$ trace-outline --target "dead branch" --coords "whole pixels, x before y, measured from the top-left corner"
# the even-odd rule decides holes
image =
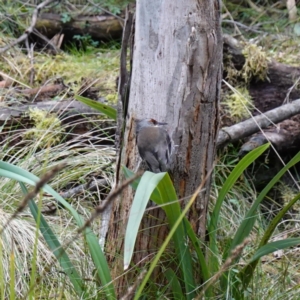
[[[253,78],[248,87],[249,93],[253,101],[255,107],[261,112],[265,112],[280,106],[283,104],[283,100],[288,96],[291,102],[300,98],[300,90],[293,87],[300,76],[300,67],[291,66],[271,60],[268,64],[268,71],[267,75],[268,79],[262,80],[258,78]],[[224,58],[230,59],[236,70],[241,70],[246,60],[245,56],[243,54],[243,45],[237,40],[231,36],[224,34],[223,37],[224,44],[223,48]],[[232,126],[226,121],[226,126]],[[244,83],[241,79],[242,85]]]
[[[219,133],[217,144],[217,148],[226,143],[233,142],[251,135],[257,132],[261,129],[266,128],[271,125],[275,123],[275,124],[287,119],[300,113],[300,98],[288,104],[281,106],[257,116],[247,120],[226,128],[222,128]]]
[[[29,89],[22,90],[21,93],[27,95],[31,96],[39,94],[39,95],[44,94],[57,94],[67,87],[63,84],[54,84],[52,85],[46,85],[41,87]]]
[[[53,36],[58,33],[64,33],[66,40],[72,36],[77,35],[90,35],[92,39],[106,39],[104,40],[119,39],[122,35],[123,25],[123,21],[113,16],[103,15],[74,15],[69,22],[65,23],[63,22],[60,14],[54,13],[42,13],[37,20],[36,26],[35,28],[41,33],[49,38]]]
[[[62,101],[58,102],[50,101],[45,101],[36,103],[32,103],[24,105],[18,105],[14,107],[1,107],[0,112],[0,124],[10,119],[20,117],[30,110],[30,109],[35,108],[46,111],[58,113],[57,112],[67,111],[69,113],[73,111],[77,113],[97,113],[96,109],[91,108],[80,102],[73,100],[69,101]],[[100,102],[105,101],[105,99],[101,97]]]
[[[126,180],[121,184],[110,191],[109,195],[107,197],[100,205],[96,207],[94,211],[91,215],[89,219],[85,221],[84,225],[82,227],[78,228],[76,235],[64,245],[64,249],[67,249],[72,242],[74,240],[87,228],[90,226],[94,219],[107,209],[107,208],[117,197],[121,192],[142,175],[141,173],[136,173],[134,176]],[[101,243],[99,241],[100,245],[101,247]]]
[[[90,183],[83,184],[64,192],[60,193],[60,195],[64,198],[70,198],[81,193],[88,191],[93,191],[95,190],[100,186],[108,187],[108,183],[106,179],[99,179],[94,181],[93,181]]]
[[[28,37],[33,31],[37,21],[38,15],[41,9],[50,4],[53,2],[56,2],[60,0],[47,0],[37,5],[37,6],[33,12],[32,16],[32,20],[30,25],[25,31],[23,35],[22,35],[17,39],[13,42],[6,46],[2,48],[0,48],[0,53],[3,53],[12,47],[27,39]]]
[[[132,183],[140,177],[142,176],[142,172],[138,172],[118,186],[117,186],[112,190],[111,191],[107,197],[100,205],[96,207],[94,211],[91,215],[89,219],[85,222],[83,226],[77,230],[78,234],[82,233],[83,232],[85,228],[89,227],[94,219],[104,211],[110,203],[116,199],[118,195],[120,195],[123,190]]]

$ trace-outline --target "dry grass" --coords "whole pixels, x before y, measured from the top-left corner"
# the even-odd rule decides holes
[[[277,253],[273,253],[263,257],[259,263],[253,280],[245,292],[246,299],[298,299],[300,283],[299,260],[300,247],[294,247]],[[227,195],[221,211],[221,215],[218,230],[218,245],[220,249],[225,249],[227,243],[231,240],[252,204],[257,197],[258,193],[250,180],[245,176],[241,176],[232,189]],[[270,216],[276,214],[282,208],[279,204],[275,207],[270,207],[267,199],[261,205],[262,209],[257,212],[257,219],[254,228],[249,236],[250,240],[249,244],[245,247],[238,265],[232,266],[232,270],[240,270],[250,259],[257,247],[269,222]],[[231,146],[227,153],[219,155],[217,159],[217,163],[214,172],[214,179],[212,189],[211,200],[209,209],[212,210],[220,189],[237,162],[237,158],[233,151],[239,151]],[[296,237],[300,236],[299,217],[300,213],[296,206],[294,211],[289,213],[276,229],[270,242],[275,240]],[[289,201],[295,196],[295,192],[286,186],[278,185],[285,203]]]
[[[107,122],[103,119],[94,115],[74,119],[71,124],[66,122],[67,117],[57,116],[62,123],[60,130],[60,143],[55,145],[45,143],[45,136],[49,140],[57,136],[57,131],[53,131],[53,124],[45,122],[43,127],[39,127],[39,137],[25,134],[31,129],[12,129],[8,132],[0,134],[5,137],[0,144],[1,150],[0,158],[40,176],[57,164],[66,163],[66,167],[49,183],[58,192],[68,190],[80,184],[103,178],[111,185],[113,179],[115,155],[115,151],[112,145],[114,137],[107,134],[114,128],[106,126]],[[14,249],[15,261],[16,287],[18,298],[24,297],[28,291],[33,247],[35,235],[35,223],[28,208],[18,218],[13,220],[2,236],[2,261],[5,278],[4,282],[7,290],[9,286],[9,255]],[[38,242],[37,272],[39,279],[36,289],[36,294],[50,299],[50,295],[57,295],[62,294],[65,299],[74,299],[71,286],[65,275],[60,272],[61,269],[46,246],[41,235]],[[72,261],[87,283],[86,290],[97,292],[93,274],[94,265],[86,252],[85,244],[82,238],[76,238],[67,251]],[[0,217],[2,225],[13,213],[23,197],[19,185],[10,179],[1,179],[0,186],[0,194],[1,204]],[[62,244],[74,239],[77,228],[70,215],[66,210],[60,209],[53,215],[44,217],[52,228]],[[69,200],[73,206],[85,219],[89,218],[94,206],[105,196],[106,191],[100,186],[97,192],[85,191]],[[91,129],[85,134],[76,134],[69,130],[73,127],[84,125]],[[43,194],[42,199],[43,203],[42,208],[54,200]],[[99,219],[93,221],[93,226],[97,232],[100,224]]]

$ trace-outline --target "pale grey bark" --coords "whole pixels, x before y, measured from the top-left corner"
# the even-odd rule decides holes
[[[281,106],[257,116],[234,125],[226,128],[222,128],[219,133],[217,145],[220,146],[226,143],[233,142],[238,140],[249,136],[257,132],[261,129],[267,128],[269,126],[280,122],[291,117],[300,113],[300,98],[288,104]]]
[[[216,0],[201,1],[189,0],[184,1],[178,0],[139,0],[137,4],[133,64],[123,149],[120,154],[118,169],[123,164],[132,170],[136,168],[139,158],[135,143],[135,132],[134,119],[139,118],[151,118],[168,123],[168,130],[177,145],[177,152],[174,159],[173,170],[174,184],[181,198],[190,196],[201,183],[205,182],[204,187],[205,192],[199,196],[189,216],[196,231],[203,236],[205,232],[206,217],[210,182],[209,175],[213,165],[218,126],[218,108],[220,93],[222,54],[222,43],[220,21],[220,3]],[[122,260],[116,261],[116,257],[123,253],[122,247],[127,218],[132,200],[132,190],[129,190],[114,202],[107,240],[107,254],[111,254],[111,260],[115,262],[114,275],[120,275],[122,271]],[[167,233],[163,213],[161,209],[156,209],[151,212],[151,217],[145,215],[141,227],[142,231],[136,243],[137,253],[133,260],[136,264],[145,259],[155,248],[159,248]],[[118,284],[120,294],[126,284],[124,275]],[[116,181],[120,183],[123,179],[121,171]]]

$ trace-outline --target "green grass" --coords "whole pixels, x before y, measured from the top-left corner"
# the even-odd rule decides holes
[[[108,145],[112,143],[113,138],[105,133],[105,120],[86,117],[74,120],[71,128],[89,123],[93,131],[98,133],[93,138],[89,132],[84,136],[70,132],[69,129],[63,131],[63,137],[60,143],[51,147],[44,143],[42,138],[33,141],[21,139],[24,135],[24,130],[11,130],[1,144],[0,160],[4,159],[8,162],[27,170],[38,176],[40,176],[61,162],[65,162],[66,166],[49,184],[57,191],[69,190],[75,186],[102,177],[111,183],[113,179],[113,174],[115,151],[113,147]],[[29,291],[30,275],[34,284],[33,294],[48,298],[53,294],[60,294],[67,299],[74,299],[74,292],[68,278],[60,272],[60,268],[51,252],[46,245],[40,233],[37,240],[35,225],[27,207],[16,219],[12,220],[2,235],[1,259],[2,263],[1,272],[4,276],[0,284],[2,297],[9,294],[10,282],[16,281],[16,298],[23,298]],[[77,228],[74,218],[65,210],[61,209],[51,216],[44,216],[54,232],[62,244],[74,240],[66,251],[75,267],[84,279],[85,289],[93,296],[102,292],[97,286],[93,273],[95,267],[93,262],[89,256],[83,253],[89,253],[86,244],[82,237],[74,239]],[[0,212],[2,225],[10,218],[11,214],[15,211],[23,197],[20,187],[13,181],[2,177],[0,183],[1,197],[1,208]],[[89,217],[94,206],[102,196],[99,190],[95,192],[86,191],[68,200],[75,209],[85,218]],[[47,195],[43,195],[42,209],[47,209],[47,204],[55,203],[54,198]],[[56,135],[51,126],[40,131],[45,134]],[[107,146],[96,147],[93,143],[103,141]],[[93,222],[93,228],[98,228],[101,221],[97,220]],[[12,235],[14,237],[15,245],[10,244]],[[36,248],[36,255],[32,250]],[[70,125],[62,125],[63,128]]]
[[[236,299],[243,299],[248,296],[261,298],[262,294],[256,286],[262,282],[267,282],[268,274],[264,271],[258,272],[263,264],[260,260],[276,251],[289,251],[285,248],[296,247],[300,242],[300,237],[288,238],[284,235],[276,241],[270,239],[287,212],[300,199],[300,192],[283,207],[271,221],[262,225],[259,206],[268,192],[283,175],[294,165],[300,161],[300,152],[287,165],[282,168],[258,195],[253,195],[252,201],[245,205],[243,210],[236,210],[232,205],[239,206],[238,201],[232,201],[232,195],[238,195],[235,190],[245,169],[250,165],[267,149],[269,145],[265,145],[256,149],[240,160],[228,174],[221,187],[216,190],[218,196],[213,205],[207,227],[210,241],[206,243],[199,240],[188,221],[184,217],[198,194],[200,190],[197,190],[181,213],[171,182],[166,173],[154,174],[146,171],[139,182],[134,182],[133,187],[136,191],[130,212],[125,237],[125,248],[124,259],[125,269],[129,266],[137,236],[138,228],[142,218],[149,198],[165,210],[170,231],[148,268],[147,272],[143,277],[135,295],[136,300],[145,292],[146,286],[152,282],[151,275],[155,268],[164,266],[166,262],[163,253],[173,253],[173,263],[178,268],[169,270],[167,276],[171,292],[181,299],[187,299],[195,297],[196,291],[199,299],[204,295],[209,298],[214,297],[219,297],[223,298],[227,295]],[[176,251],[178,247],[188,244],[188,237],[191,243],[189,248],[182,252]],[[189,254],[191,250],[197,253],[193,258],[193,264],[189,266]],[[286,268],[286,274],[290,274],[291,279],[295,276],[293,269]],[[188,275],[201,280],[198,282],[191,281],[184,277]],[[125,177],[131,177],[132,173],[124,167]],[[223,213],[230,207],[228,218],[224,220]],[[167,247],[172,238],[175,251]],[[180,228],[183,224],[184,231],[180,233]],[[181,268],[181,263],[188,269]],[[239,195],[241,201],[245,199]],[[175,237],[179,233],[180,239]],[[219,175],[218,180],[223,180]],[[239,219],[235,219],[239,214]],[[224,239],[219,238],[224,235]]]
[[[113,177],[114,168],[111,162],[114,158],[115,152],[110,146],[104,149],[95,147],[89,140],[90,136],[80,137],[64,131],[65,137],[61,143],[50,148],[41,143],[40,147],[34,143],[26,142],[26,147],[17,144],[12,147],[10,143],[15,140],[12,131],[9,138],[3,144],[4,151],[1,158],[32,172],[40,176],[60,162],[64,162],[68,165],[49,183],[58,191],[89,180],[89,178],[99,174],[111,181]],[[0,269],[0,273],[6,274],[9,269],[11,274],[0,285],[6,296],[11,294],[10,283],[15,281],[19,283],[17,292],[18,298],[28,293],[28,279],[32,270],[32,262],[36,267],[36,273],[31,273],[32,278],[39,278],[31,293],[35,296],[39,295],[47,297],[54,292],[62,295],[68,300],[75,296],[70,280],[58,272],[50,271],[50,266],[56,270],[60,269],[39,235],[37,240],[32,218],[27,209],[10,223],[9,228],[4,231],[9,241],[12,234],[17,239],[21,229],[20,241],[24,244],[24,236],[30,236],[31,243],[25,244],[23,250],[13,252],[9,244],[3,246],[0,252],[3,258],[3,265]],[[218,221],[216,225],[216,245],[218,249],[215,259],[220,263],[213,273],[206,265],[207,270],[203,267],[205,260],[202,252],[211,252],[210,246],[201,243],[199,248],[199,240],[190,232],[188,223],[183,226],[187,231],[191,240],[193,268],[196,272],[198,278],[200,269],[196,264],[201,263],[202,276],[208,280],[222,267],[224,252],[232,242],[234,236],[258,196],[251,183],[244,175],[235,176],[235,182],[230,191],[227,192],[220,208]],[[298,277],[295,265],[295,254],[290,250],[284,252],[285,256],[278,263],[271,254],[265,255],[272,263],[259,262],[248,286],[244,291],[249,297],[260,298],[267,294],[279,299],[285,296],[288,289],[290,297],[296,297],[297,289],[293,283]],[[89,280],[85,281],[84,290],[94,299],[98,293],[102,293],[93,277],[94,264],[86,255],[84,260],[81,259],[82,255],[89,252],[85,242],[80,238],[74,240],[67,252],[81,277]],[[233,148],[226,155],[220,157],[214,171],[214,182],[212,188],[210,211],[216,209],[216,199],[220,197],[222,188],[226,185],[238,161]],[[229,267],[231,280],[235,280],[235,276],[252,257],[262,239],[268,223],[259,210],[255,212],[256,220],[250,236],[250,241],[244,249],[239,260],[242,265],[234,263]],[[55,216],[45,218],[62,244],[75,238],[76,226],[73,218],[64,210],[59,210]],[[4,179],[0,183],[3,207],[2,219],[6,221],[15,210],[22,197],[20,187],[10,180]],[[150,281],[146,281],[157,292],[150,291],[149,286],[145,288],[144,293],[160,295],[182,295],[187,287],[183,288],[181,284],[184,280],[178,278],[179,274],[185,274],[186,270],[179,271],[180,267],[175,273],[169,268],[166,272],[166,277],[170,282],[166,287],[160,287]],[[96,196],[87,192],[70,200],[73,207],[85,218],[89,218]],[[168,212],[171,226],[174,230],[180,223],[179,213],[169,205],[164,209],[172,209]],[[157,259],[170,260],[169,266],[175,258],[164,252],[168,243],[172,238],[172,235],[165,241],[166,245],[158,250]],[[219,283],[215,283],[206,293],[221,296]],[[160,192],[152,194],[153,200],[161,204],[159,196],[164,195],[164,190],[162,186]],[[27,259],[27,272],[19,274],[20,265],[24,266],[24,254]],[[199,283],[193,286],[198,293],[206,286]],[[99,125],[104,122],[100,119],[92,121],[94,125]],[[165,266],[157,260],[153,262],[152,268],[158,265]],[[287,237],[297,237],[297,231],[295,231]],[[92,226],[96,229],[99,225],[97,219]],[[32,251],[35,247],[40,255],[34,255]],[[226,288],[233,287],[233,283],[227,283]],[[179,250],[175,253],[182,256],[183,251]],[[22,135],[21,131],[16,131],[16,136]],[[72,143],[68,139],[68,135],[73,137]],[[44,251],[48,261],[41,255]],[[88,122],[87,118],[77,122]],[[43,203],[47,201],[47,197],[43,196]],[[283,281],[282,269],[286,273]],[[277,227],[274,234],[281,232]],[[150,184],[147,178],[144,184]],[[176,214],[172,222],[172,214]],[[32,225],[27,229],[27,223]],[[48,278],[51,272],[51,282]],[[142,186],[140,191],[145,192]],[[148,280],[146,275],[143,280]],[[137,210],[143,212],[142,208]]]
[[[244,289],[245,297],[252,299],[285,299],[285,297],[291,297],[288,299],[297,299],[297,290],[299,293],[299,286],[294,284],[299,280],[298,267],[298,257],[299,247],[294,247],[283,251],[283,256],[278,259],[272,254],[266,255],[262,260],[258,262],[254,275],[248,287]],[[226,199],[221,208],[219,224],[217,231],[218,247],[222,252],[233,238],[235,233],[258,195],[251,181],[246,176],[241,176],[235,184],[231,191],[226,195]],[[256,221],[250,236],[250,242],[245,248],[240,259],[240,263],[233,265],[231,270],[236,273],[241,269],[254,253],[256,248],[262,240],[264,233],[268,226],[269,215],[279,212],[278,206],[276,211],[270,211],[269,205],[265,202],[260,204],[265,209],[256,211]],[[215,168],[212,195],[212,200],[210,204],[211,212],[215,206],[215,199],[219,193],[220,189],[232,171],[233,167],[236,163],[236,157],[234,153],[235,149],[229,146],[227,154],[218,155],[218,162]],[[294,226],[296,220],[290,217],[285,216],[275,229],[272,239],[276,238],[299,237],[299,229]],[[294,211],[294,218],[298,219],[299,211]],[[294,194],[289,197],[289,204]],[[232,287],[232,283],[226,287]]]
[[[115,152],[112,146],[103,147],[95,146],[96,142],[112,144],[114,138],[105,135],[100,128],[103,120],[86,116],[86,119],[72,121],[71,127],[79,127],[84,123],[89,123],[90,129],[98,128],[98,133],[92,138],[89,131],[85,136],[72,133],[62,124],[63,133],[58,144],[46,145],[42,138],[49,134],[57,139],[57,132],[52,127],[41,129],[41,137],[25,137],[23,124],[11,128],[5,139],[1,143],[0,160],[4,160],[40,176],[60,162],[66,162],[67,166],[49,183],[57,192],[67,190],[80,184],[102,177],[112,184],[115,168],[114,164]],[[36,229],[35,223],[28,208],[13,220],[1,236],[0,251],[1,260],[0,269],[0,291],[2,299],[20,299],[28,294],[30,285],[37,279],[30,294],[36,297],[70,299],[76,297],[71,282],[61,270],[53,255]],[[62,77],[72,94],[76,94],[88,87],[99,89],[98,96],[104,96],[110,99],[116,99],[115,81],[119,70],[119,44],[111,43],[97,48],[88,45],[86,52],[71,46],[68,52],[54,56],[43,53],[35,53],[36,80],[32,87],[54,81],[56,77]],[[299,248],[295,247],[285,250],[283,256],[277,259],[271,254],[267,254],[263,260],[259,261],[249,285],[242,290],[246,299],[299,299]],[[259,30],[269,33],[265,36],[260,36],[259,45],[263,46],[268,56],[280,62],[299,65],[298,47],[300,38],[290,35],[293,24],[288,21],[286,11],[272,9],[260,14],[253,10],[239,5],[232,6],[228,0],[227,5],[234,20],[249,26],[261,23]],[[259,194],[251,181],[246,176],[242,175],[237,178],[233,187],[226,193],[219,211],[218,221],[215,229],[217,253],[215,258],[219,271],[224,263],[224,253],[231,243],[237,231]],[[89,251],[86,243],[82,237],[74,239],[77,228],[73,217],[64,210],[60,210],[54,215],[44,217],[62,244],[74,240],[66,252],[85,283],[84,288],[90,299],[97,299],[103,293],[94,276],[94,264],[91,258],[86,255]],[[246,245],[237,262],[229,266],[228,278],[223,291],[219,282],[215,283],[208,292],[225,299],[223,292],[230,293],[238,274],[252,258],[269,228],[268,218],[271,213],[276,214],[280,209],[278,205],[272,213],[268,204],[263,202],[264,210],[256,210],[255,215],[256,219],[250,234],[250,242]],[[209,211],[213,212],[221,190],[238,162],[237,150],[230,146],[229,150],[219,155],[214,172]],[[0,58],[0,69],[15,79],[17,86],[28,86],[30,64],[26,54],[15,48],[10,51],[14,56],[6,54]],[[150,279],[143,291],[145,295],[154,295],[158,298],[181,299],[185,287],[177,276],[185,270],[165,268],[166,278],[169,283],[165,286],[160,285]],[[11,180],[2,178],[0,182],[0,218],[2,227],[15,210],[23,196],[20,186]],[[199,243],[197,237],[190,233],[193,267],[197,276],[205,278],[204,282],[197,282],[195,290],[198,294],[209,282],[209,278],[214,274],[204,268],[201,273],[197,264],[205,265],[205,260],[202,252],[212,251],[207,244]],[[16,22],[13,26],[5,20],[0,20],[0,46],[4,46],[8,34],[19,34],[26,28],[25,24],[18,24],[17,14],[27,12],[25,7],[10,1],[10,7],[4,11]],[[94,206],[103,195],[98,192],[85,191],[71,199],[67,199],[74,209],[85,219],[89,218]],[[296,210],[293,215],[282,220],[272,232],[273,237],[295,238],[299,236],[298,221],[300,212]],[[164,262],[171,265],[175,262],[174,253],[165,252],[167,242],[174,241],[171,234],[162,249],[157,249],[157,260],[152,264],[151,269],[156,265],[164,267]],[[0,96],[5,102],[19,102],[19,98],[9,95],[4,91]],[[41,199],[44,204],[53,201],[53,197],[44,194]],[[284,204],[288,205],[297,194],[287,195]],[[92,227],[96,233],[101,223],[96,219],[93,223]],[[247,33],[241,29],[245,37],[257,38],[259,34]],[[145,283],[146,273],[140,272],[142,285],[140,291]],[[224,23],[224,31],[233,32],[232,27]],[[170,227],[180,226],[180,220],[176,223],[177,218]],[[57,96],[56,100],[67,96]],[[190,228],[187,222],[184,228]],[[15,243],[10,243],[13,236]],[[177,255],[181,253],[179,248]]]

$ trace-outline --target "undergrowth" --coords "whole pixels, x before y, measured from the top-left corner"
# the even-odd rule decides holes
[[[12,130],[8,133],[2,132],[2,136],[0,160],[4,160],[40,176],[55,166],[63,162],[67,166],[49,183],[56,191],[65,192],[70,190],[79,184],[91,183],[101,178],[107,182],[105,188],[98,186],[98,190],[94,191],[85,190],[68,199],[74,208],[84,217],[88,218],[95,205],[99,205],[100,201],[106,196],[107,188],[112,184],[115,155],[115,151],[112,145],[114,138],[107,133],[115,127],[108,127],[105,120],[87,117],[79,118],[70,124],[61,125],[60,138],[60,144],[52,145],[45,143],[44,136],[48,139],[56,137],[57,133],[52,126],[39,128],[40,138],[31,140],[31,136],[26,135],[26,130]],[[34,222],[27,208],[18,217],[11,222],[2,236],[1,257],[3,272],[5,274],[4,285],[7,295],[9,286],[9,256],[12,250],[15,257],[16,298],[24,298],[28,291],[28,280],[30,273],[35,231]],[[94,297],[99,292],[95,284],[96,280],[93,274],[94,266],[90,258],[85,254],[87,250],[83,237],[74,239],[77,228],[72,217],[63,209],[57,209],[49,213],[49,208],[57,207],[57,202],[46,194],[42,193],[42,210],[45,214],[44,216],[52,228],[62,244],[73,241],[67,251],[73,263],[85,280],[85,289]],[[44,239],[39,235],[37,262],[38,283],[34,287],[35,297],[45,297],[49,299],[55,295],[60,295],[65,299],[74,299],[74,292],[67,277],[63,274],[52,253],[46,245]],[[1,179],[0,184],[1,196],[1,210],[0,210],[2,226],[16,209],[23,197],[20,187],[13,181],[9,179]],[[83,126],[91,123],[93,129],[84,135],[70,132],[69,127]],[[93,222],[93,227],[99,228],[100,220]],[[67,117],[58,116],[63,124]]]
[[[298,299],[299,288],[297,283],[300,278],[298,258],[300,254],[299,246],[284,250],[269,254],[263,257],[259,262],[252,281],[248,287],[244,292],[245,299],[287,299]],[[233,188],[226,196],[226,200],[223,204],[221,211],[221,215],[217,235],[219,249],[224,249],[225,245],[231,240],[250,208],[259,193],[251,180],[248,176],[243,175],[238,179]],[[269,222],[270,217],[279,212],[281,208],[295,197],[297,192],[282,182],[279,185],[280,192],[285,200],[280,206],[278,202],[275,207],[269,204],[276,200],[267,197],[262,203],[261,208],[257,212],[257,219],[253,229],[249,237],[251,242],[245,247],[239,263],[232,267],[233,272],[238,272],[239,269],[244,266],[253,253],[254,249],[258,245]],[[212,211],[215,205],[215,201],[221,188],[238,161],[237,154],[239,149],[229,145],[226,150],[219,153],[214,170],[211,199],[208,210]],[[278,225],[271,240],[275,241],[280,239],[300,236],[300,228],[297,224],[300,213],[296,202],[292,209],[287,215]]]
[[[110,130],[100,118],[80,118],[67,125],[63,125],[68,117],[64,116],[61,120],[59,131],[59,143],[46,144],[45,140],[58,139],[58,132],[52,128],[39,128],[40,135],[34,138],[19,124],[18,128],[11,127],[9,132],[1,131],[0,160],[4,160],[40,176],[60,162],[66,162],[66,166],[49,184],[57,191],[67,191],[80,184],[103,178],[111,185],[113,180],[115,152],[112,146],[113,137],[105,134]],[[115,82],[119,68],[119,46],[115,44],[111,47],[90,47],[84,52],[70,46],[68,52],[52,56],[46,53],[35,53],[34,67],[36,79],[33,86],[29,86],[30,62],[24,50],[14,49],[0,58],[0,70],[14,79],[12,85],[18,84],[24,88],[40,86],[59,77],[76,93],[90,83],[100,91],[99,95],[116,101]],[[293,23],[288,21],[286,11],[272,9],[259,12],[225,1],[233,19],[261,31],[261,35],[241,30],[245,38],[253,38],[253,42],[263,48],[268,58],[273,58],[280,62],[299,65],[298,47],[300,38],[292,34]],[[265,256],[259,263],[252,281],[245,291],[245,298],[250,299],[298,299],[300,274],[299,270],[299,247],[294,247],[276,256],[272,254]],[[9,227],[4,231],[0,245],[0,253],[2,260],[0,275],[5,273],[0,284],[9,296],[10,268],[11,253],[14,253],[16,298],[25,297],[28,291],[28,282],[33,254],[35,231],[35,225],[28,208],[10,223]],[[218,248],[222,249],[233,237],[258,193],[250,180],[241,175],[234,187],[227,195],[221,210],[217,232]],[[37,273],[39,277],[35,290],[36,297],[74,299],[74,293],[70,283],[56,262],[51,252],[46,246],[43,238],[39,237],[37,245]],[[87,248],[82,238],[76,238],[67,250],[72,261],[85,279],[85,289],[90,293],[90,299],[97,299],[97,278],[93,277],[94,266],[86,254]],[[231,148],[229,153],[219,155],[214,172],[211,199],[209,210],[213,210],[218,193],[238,161],[237,150]],[[0,217],[2,226],[15,210],[23,196],[20,187],[8,179],[0,179],[1,203]],[[58,209],[56,213],[45,217],[62,243],[74,239],[76,227],[73,219],[64,209]],[[250,236],[250,243],[246,246],[239,262],[232,266],[233,273],[241,268],[253,253],[267,225],[266,218],[270,212],[267,205],[264,211],[258,209],[256,222]],[[88,218],[93,208],[106,193],[102,191],[91,192],[86,190],[69,200],[72,205],[83,217]],[[5,11],[15,22],[1,21],[0,45],[4,46],[8,35],[17,35],[27,27],[17,21],[15,6]],[[291,217],[281,221],[273,237],[299,237],[299,213],[295,212]],[[172,297],[168,286],[162,286],[149,282],[148,291],[159,298]],[[88,122],[91,127],[97,129],[83,134],[70,132],[70,127],[80,126]],[[257,61],[263,65],[261,75],[266,78],[266,61],[263,53]],[[286,203],[295,196],[287,187],[283,188]],[[55,200],[48,195],[42,194],[43,203],[50,204]],[[224,31],[232,33],[232,27],[223,22]],[[92,225],[97,233],[100,221],[96,219]],[[163,258],[172,262],[172,254],[166,254]],[[252,74],[248,67],[246,79]],[[237,113],[238,117],[242,110],[238,106]],[[18,6],[20,14],[25,7]],[[0,14],[4,16],[3,3]],[[254,26],[260,22],[260,28]],[[0,98],[5,100],[5,93]]]

